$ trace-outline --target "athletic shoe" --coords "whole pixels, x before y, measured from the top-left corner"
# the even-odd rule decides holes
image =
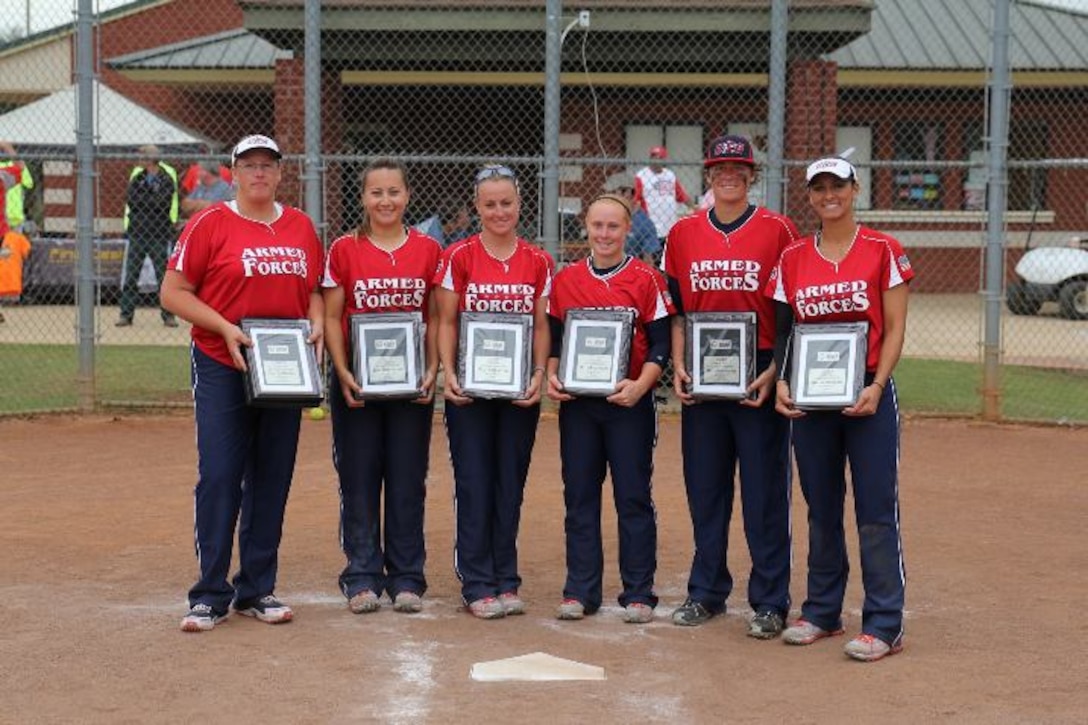
[[[179,323],[174,315],[169,315],[162,318],[164,326],[168,328],[179,328]]]
[[[502,603],[496,597],[485,597],[471,602],[468,606],[469,612],[474,616],[481,619],[495,619],[505,617],[506,611]]]
[[[364,589],[352,596],[349,600],[348,605],[351,612],[355,614],[373,613],[380,609],[381,603],[378,597],[373,591]]]
[[[626,606],[624,612],[623,621],[627,623],[640,624],[648,623],[652,621],[654,615],[652,607],[647,604],[639,602],[635,602]]]
[[[717,615],[717,612],[710,611],[699,602],[689,598],[673,612],[673,623],[682,626],[699,626]]]
[[[186,616],[181,620],[181,631],[186,632],[200,632],[209,631],[213,629],[215,625],[226,618],[226,614],[217,614],[210,605],[199,603],[192,607]]]
[[[809,645],[821,639],[843,634],[845,629],[827,630],[823,629],[803,619],[798,619],[783,632],[783,641],[788,644],[795,645]]]
[[[405,590],[398,593],[395,597],[393,605],[394,611],[402,613],[417,613],[422,611],[423,605],[421,596],[414,592]]]
[[[115,323],[115,327],[129,327],[133,326],[133,318],[129,317],[121,316]]]
[[[768,609],[758,611],[752,618],[749,623],[748,637],[749,636],[759,639],[773,639],[783,632],[784,626],[784,622],[783,617],[776,612]]]
[[[872,662],[901,652],[903,648],[902,637],[896,639],[894,643],[890,644],[872,635],[863,633],[854,638],[844,646],[844,653],[854,659],[867,662]]]
[[[290,607],[282,603],[274,595],[270,594],[262,597],[248,606],[236,606],[236,611],[241,615],[254,617],[263,622],[271,624],[277,624],[289,622],[293,619],[293,613]]]
[[[524,614],[526,609],[524,601],[520,598],[516,590],[500,594],[498,598],[503,607],[505,615],[509,616],[514,615],[520,615]]]
[[[563,600],[557,610],[556,617],[560,620],[574,621],[583,619],[585,615],[585,607],[578,599],[568,598]]]

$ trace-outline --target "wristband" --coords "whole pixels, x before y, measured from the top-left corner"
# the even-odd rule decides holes
[[[534,375],[538,372],[542,373],[546,372],[544,367],[540,366],[537,366],[533,368],[532,372]]]
[[[877,385],[882,391],[885,389],[886,385],[885,383],[882,383],[874,379],[872,383],[873,385]]]

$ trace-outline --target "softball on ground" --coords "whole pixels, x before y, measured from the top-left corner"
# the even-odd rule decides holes
[[[319,407],[314,407],[309,410],[309,415],[312,420],[318,421],[322,420],[327,416],[323,407],[317,406]]]

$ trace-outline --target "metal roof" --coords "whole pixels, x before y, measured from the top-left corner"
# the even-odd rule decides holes
[[[278,48],[264,39],[244,29],[240,28],[111,58],[108,62],[111,67],[119,69],[266,69],[273,67],[276,60],[294,57],[291,51]]]
[[[987,68],[991,62],[990,32],[994,0],[877,0],[871,16],[871,31],[827,56],[845,69],[965,70]],[[1088,13],[1021,1],[1011,4],[1009,55],[1011,68],[1025,70],[1088,70]]]

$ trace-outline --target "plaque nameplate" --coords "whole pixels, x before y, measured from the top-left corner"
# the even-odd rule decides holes
[[[792,363],[791,394],[797,409],[840,409],[854,404],[864,386],[868,326],[866,322],[853,323],[797,324],[793,329],[790,355]]]
[[[356,399],[402,399],[419,397],[422,392],[423,375],[425,367],[424,325],[421,312],[351,314],[349,321],[351,348],[352,373],[363,392]]]
[[[241,320],[240,329],[252,340],[253,346],[243,348],[247,370],[245,376],[245,390],[247,402],[255,406],[314,407],[322,403],[323,383],[319,370],[314,345],[306,341],[312,332],[310,322],[305,319],[262,319],[250,318]]]
[[[685,315],[685,364],[691,380],[687,391],[696,399],[727,399],[738,400],[748,397],[748,387],[756,376],[757,320],[755,312],[694,312]]]
[[[476,312],[461,312],[458,348],[458,376],[462,391],[466,396],[476,398],[517,399],[524,398],[530,382],[533,326],[532,315]]]
[[[617,384],[627,376],[630,359],[635,315],[632,309],[576,309],[567,310],[564,322],[564,331],[558,376],[565,392],[580,396],[608,396],[615,392]]]

